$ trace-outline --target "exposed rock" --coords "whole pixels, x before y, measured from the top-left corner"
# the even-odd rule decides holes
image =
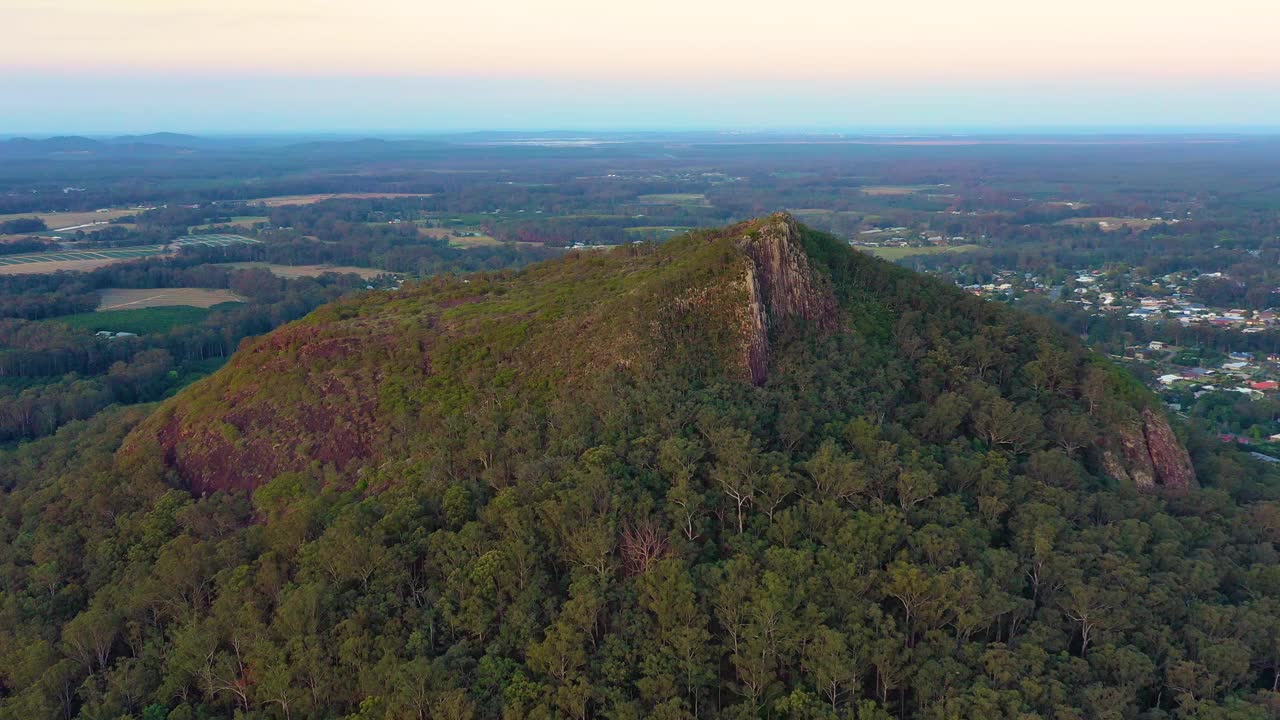
[[[837,304],[829,283],[815,275],[803,246],[800,231],[794,219],[789,214],[777,213],[748,231],[739,244],[750,261],[745,276],[750,304],[747,313],[746,362],[752,382],[762,384],[767,378],[770,351],[769,331],[783,328],[796,321],[808,322],[818,329],[831,330],[836,324]]]
[[[1188,453],[1178,440],[1165,416],[1147,407],[1142,412],[1140,421],[1122,428],[1116,434],[1120,452],[1120,458],[1111,450],[1105,450],[1102,455],[1103,470],[1121,481],[1131,481],[1140,488],[1149,489],[1157,487],[1179,491],[1189,489],[1196,484],[1195,473]]]
[[[1156,486],[1156,471],[1152,461],[1150,451],[1146,443],[1145,422],[1140,425],[1136,425],[1126,428],[1120,432],[1118,436],[1124,461],[1124,469],[1128,476],[1139,488],[1148,489]]]
[[[1123,482],[1131,482],[1134,480],[1114,451],[1108,450],[1103,450],[1101,455],[1102,469],[1107,475]]]
[[[1147,407],[1143,412],[1143,432],[1158,484],[1167,488],[1183,490],[1193,487],[1196,483],[1196,476],[1188,452],[1177,439],[1165,417]]]
[[[754,260],[745,270],[745,281],[748,291],[748,306],[745,311],[745,321],[746,345],[745,360],[749,376],[752,382],[758,385],[763,383],[767,378],[769,358],[769,344],[768,335],[769,319],[765,309],[766,303]]]

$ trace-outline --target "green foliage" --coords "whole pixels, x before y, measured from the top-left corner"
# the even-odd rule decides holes
[[[770,378],[756,387],[741,374],[736,315],[745,299],[733,232],[710,232],[598,255],[577,254],[524,272],[432,280],[400,293],[371,293],[319,311],[244,348],[227,367],[154,412],[117,451],[138,414],[69,425],[56,436],[9,452],[0,478],[0,718],[118,717],[241,718],[883,718],[1262,717],[1275,706],[1280,664],[1279,484],[1274,473],[1246,472],[1223,447],[1196,452],[1204,488],[1181,495],[1145,494],[1101,475],[1095,445],[1143,397],[1058,329],[806,233],[806,247],[840,299],[840,331],[775,330]],[[232,468],[206,480],[234,490],[187,493],[164,460],[167,450]],[[234,489],[239,478],[260,478],[252,495]],[[331,456],[334,436],[359,450]]]

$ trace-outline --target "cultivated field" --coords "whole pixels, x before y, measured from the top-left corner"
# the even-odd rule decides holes
[[[422,197],[430,197],[432,194],[414,193],[333,193],[327,194],[277,196],[255,199],[247,202],[252,205],[262,205],[268,207],[276,207],[288,205],[299,205],[312,204],[333,199],[366,199],[389,198]]]
[[[164,246],[155,245],[93,250],[80,250],[38,253],[25,255],[0,256],[0,274],[36,274],[63,271],[84,271],[111,264],[141,258],[162,255],[168,252]]]
[[[222,247],[240,244],[262,244],[261,240],[230,234],[199,234],[178,238],[171,241],[169,245],[177,247],[200,246]]]
[[[451,228],[424,227],[418,229],[422,235],[437,239],[447,239],[451,246],[463,248],[496,245],[500,244],[498,240],[488,235],[482,234],[463,236],[454,236],[454,231],[478,233],[480,231],[463,228]]]
[[[236,235],[212,234],[185,237],[174,240],[168,246],[158,245],[95,249],[56,251],[18,255],[0,256],[0,274],[36,274],[63,271],[86,271],[114,263],[168,254],[175,248],[200,245],[219,247],[240,244],[256,244],[262,241]]]
[[[44,322],[59,323],[92,331],[127,332],[142,335],[167,332],[176,327],[196,325],[204,320],[210,313],[208,309],[189,306],[168,306],[136,309],[110,310],[75,314],[49,319]]]
[[[104,224],[110,220],[128,215],[136,214],[143,211],[123,209],[124,210],[108,210],[104,212],[49,212],[0,215],[0,222],[23,218],[39,218],[45,222],[50,230],[44,232],[72,229],[82,229],[87,230],[96,224]]]
[[[15,265],[0,265],[0,275],[42,274],[60,272],[86,272],[109,265],[125,261],[131,258],[93,259],[64,260],[37,262]]]
[[[371,279],[386,274],[391,274],[383,270],[350,266],[318,265],[283,265],[260,262],[237,262],[223,264],[227,266],[239,268],[256,268],[265,269],[282,278],[317,277],[326,273],[355,274],[365,279]]]
[[[1163,221],[1154,219],[1142,218],[1096,217],[1087,218],[1072,218],[1060,221],[1060,225],[1084,226],[1086,227],[1096,225],[1105,231],[1114,231],[1122,229],[1144,230]]]
[[[485,246],[500,245],[501,243],[493,237],[485,235],[474,236],[454,237],[449,238],[449,244],[454,247],[461,248],[467,248]]]
[[[664,194],[655,194],[641,195],[638,199],[640,203],[647,204],[660,204],[694,206],[710,206],[704,194],[696,193],[666,193]]]
[[[206,225],[193,226],[192,230],[198,231],[205,230],[215,227],[228,225],[250,229],[256,224],[269,222],[270,218],[265,216],[232,216],[228,222],[205,224]]]
[[[895,260],[916,255],[950,253],[958,253],[969,252],[978,248],[978,245],[970,244],[963,245],[916,247],[880,247],[874,248],[862,246],[853,246],[857,249],[887,260]]]
[[[244,302],[243,298],[226,289],[190,288],[165,288],[161,289],[108,289],[100,291],[100,302],[97,312],[172,306],[187,306],[205,308],[228,302]]]
[[[664,240],[677,235],[685,233],[693,229],[692,227],[684,226],[636,226],[623,229],[625,234],[628,238],[635,239],[659,239]]]
[[[913,194],[928,189],[924,186],[885,186],[867,186],[858,188],[863,194],[873,196],[901,196]]]

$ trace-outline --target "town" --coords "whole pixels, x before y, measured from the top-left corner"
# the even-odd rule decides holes
[[[1016,304],[1035,297],[1071,308],[1073,312],[1094,318],[1123,319],[1143,324],[1150,334],[1166,337],[1107,348],[1109,357],[1126,365],[1158,395],[1170,410],[1187,419],[1198,418],[1210,424],[1221,441],[1245,445],[1257,459],[1280,463],[1280,351],[1260,351],[1248,336],[1280,330],[1280,313],[1274,308],[1257,310],[1206,303],[1199,293],[1238,282],[1222,272],[1202,273],[1183,271],[1148,278],[1129,268],[1083,269],[1056,273],[1057,277],[1004,269],[993,272],[980,283],[958,271],[948,273],[958,285],[979,297]],[[1227,349],[1210,349],[1196,342],[1196,331],[1211,328],[1232,339]]]

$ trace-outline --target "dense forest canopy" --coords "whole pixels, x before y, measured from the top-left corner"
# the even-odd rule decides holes
[[[605,252],[576,252],[524,271],[433,278],[398,291],[364,293],[325,307],[243,348],[224,369],[156,408],[118,408],[7,452],[0,473],[0,717],[7,718],[661,718],[1266,718],[1280,711],[1280,484],[1276,471],[1194,434],[1170,440],[1169,452],[1189,449],[1197,483],[1146,484],[1122,446],[1159,411],[1143,387],[1049,323],[854,252],[831,237],[775,219]],[[745,360],[768,358],[762,374]]]

